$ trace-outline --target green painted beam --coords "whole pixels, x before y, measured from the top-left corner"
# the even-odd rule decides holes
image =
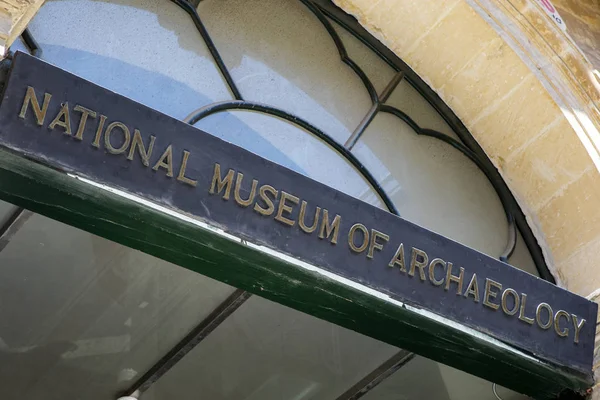
[[[187,217],[180,216],[93,185],[12,153],[7,150],[0,150],[0,198],[46,216],[179,265],[188,269],[390,344],[397,346],[451,366],[538,399],[554,399],[566,388],[581,393],[593,384],[592,376],[539,361],[486,336],[389,301],[298,265],[272,256],[217,233],[209,227],[194,223]]]

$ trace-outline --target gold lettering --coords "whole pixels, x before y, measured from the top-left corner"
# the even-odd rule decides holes
[[[450,262],[447,263],[446,279],[445,290],[448,291],[452,282],[457,283],[457,289],[456,294],[461,296],[462,291],[464,276],[464,271],[465,271],[464,267],[460,267],[458,276],[452,275],[453,264]]]
[[[362,224],[356,222],[350,229],[348,236],[348,243],[352,251],[356,253],[360,253],[366,250],[369,244],[369,233],[367,228]],[[356,230],[360,230],[363,234],[363,240],[360,246],[355,245],[354,237]]]
[[[520,320],[531,325],[534,323],[534,319],[525,316],[525,312],[527,296],[526,294],[522,293],[521,296],[521,302],[519,316],[519,320]]]
[[[105,115],[101,115],[97,130],[95,136],[92,146],[99,148],[100,146],[100,141],[104,126],[105,122],[107,118]]]
[[[173,145],[169,145],[165,151],[156,163],[152,169],[157,172],[159,168],[163,168],[167,170],[167,177],[173,177],[172,146]]]
[[[574,328],[575,330],[574,343],[579,343],[579,339],[580,331],[585,323],[587,321],[584,319],[578,320],[578,316],[574,314],[572,314]]]
[[[415,268],[419,268],[420,279],[425,282],[426,278],[424,268],[426,268],[428,264],[428,255],[423,251],[419,249],[412,247],[411,250],[411,258],[410,269],[408,273],[412,278],[415,273]],[[418,257],[421,257],[421,261],[418,260]]]
[[[519,295],[513,288],[508,288],[503,291],[501,299],[501,303],[503,312],[508,315],[511,316],[515,315],[519,309]],[[509,295],[512,295],[514,299],[514,305],[512,309],[509,309],[508,304],[508,300],[507,300]]]
[[[569,321],[570,323],[570,316],[566,311],[562,310],[558,310],[555,315],[554,320],[554,328],[557,334],[561,337],[568,337],[569,332],[568,328],[561,329],[560,326],[560,317],[564,317],[567,321],[567,325]]]
[[[497,304],[491,302],[491,298],[492,299],[496,298],[498,292],[492,291],[492,288],[497,288],[498,290],[502,290],[502,285],[496,281],[486,278],[486,282],[485,287],[483,304],[495,310],[497,310],[500,306]]]
[[[317,229],[321,208],[317,206],[314,217],[312,226],[308,227],[305,223],[305,217],[307,205],[306,201],[302,200],[298,222],[301,229],[306,233],[312,233]]]
[[[254,210],[260,214],[266,216],[270,216],[275,211],[274,202],[272,201],[278,197],[278,191],[273,187],[269,185],[264,185],[260,187],[259,192],[260,197],[266,204],[267,208],[264,208],[259,205],[258,202],[254,205]],[[273,200],[267,197],[267,193],[271,193],[273,195]],[[215,178],[213,178],[213,188],[215,184]],[[230,179],[234,178],[232,174]],[[233,173],[233,169],[229,171]],[[230,196],[227,194],[227,198]],[[212,194],[212,188],[211,191]]]
[[[390,262],[389,262],[388,266],[393,268],[397,265],[401,266],[400,267],[400,271],[406,273],[407,271],[405,265],[405,257],[404,252],[403,243],[401,243],[398,248],[394,256]]]
[[[383,233],[374,229],[372,229],[371,234],[371,236],[367,258],[372,259],[373,259],[374,250],[376,249],[380,251],[383,249],[383,243],[381,243],[377,242],[377,238],[380,238],[387,242],[389,241],[389,235]]]
[[[332,223],[329,223],[329,217],[328,219],[329,214],[327,209],[323,209],[323,217],[320,228],[319,233],[319,238],[321,239],[328,238],[332,235],[331,244],[337,244],[338,237],[339,233],[339,229],[341,221],[341,216],[337,214],[335,216]]]
[[[134,128],[134,133],[133,138],[129,152],[127,158],[128,160],[133,161],[135,151],[136,147],[140,156],[142,162],[144,166],[148,167],[153,149],[156,137],[152,135],[150,137],[150,141],[147,152],[141,136],[140,130]]]
[[[70,117],[68,105],[68,102],[63,103],[59,112],[53,120],[48,127],[49,129],[53,130],[57,125],[61,127],[65,130],[64,134],[68,135],[72,135]]]
[[[23,104],[21,110],[19,114],[19,118],[25,119],[26,113],[29,107],[30,103],[35,114],[36,120],[38,126],[42,126],[43,124],[52,95],[48,93],[44,93],[44,100],[41,108],[36,96],[34,88],[28,85],[26,93]]]
[[[295,221],[287,218],[283,216],[284,212],[292,214],[292,207],[286,204],[286,201],[289,200],[294,204],[298,204],[300,200],[299,198],[288,193],[284,191],[281,191],[281,196],[278,208],[277,216],[276,214],[275,219],[287,225],[292,226],[295,224]]]
[[[92,110],[86,108],[80,105],[76,105],[74,108],[74,111],[81,112],[81,116],[80,120],[76,134],[74,138],[80,140],[82,140],[86,124],[89,117],[96,118],[96,112]]]
[[[536,311],[536,320],[538,325],[543,329],[548,329],[552,326],[553,322],[553,316],[554,314],[552,309],[550,305],[544,302],[542,302],[537,306]],[[546,309],[548,313],[548,319],[547,323],[543,324],[541,320],[542,309]]]
[[[233,179],[235,172],[233,169],[230,169],[224,179],[221,179],[221,169],[219,163],[215,163],[215,165],[212,182],[209,191],[210,194],[219,194],[225,188],[225,192],[222,199],[229,200]],[[262,187],[261,192],[262,194]]]
[[[445,283],[445,278],[443,278],[438,280],[435,276],[435,266],[439,266],[443,267],[444,272],[446,267],[446,262],[443,260],[439,258],[434,258],[429,265],[429,279],[434,286],[440,286]],[[445,273],[442,275],[445,277]]]
[[[123,123],[116,121],[108,125],[104,136],[105,142],[105,148],[112,154],[120,154],[125,152],[129,146],[131,139],[130,131]],[[124,138],[124,142],[120,148],[114,148],[111,143],[110,138],[111,133],[115,128],[119,128],[123,132]]]
[[[247,199],[245,200],[241,198],[240,193],[242,182],[244,175],[238,172],[236,179],[236,183],[234,193],[234,198],[237,203],[238,204],[243,207],[247,207],[251,205],[254,201],[256,195],[256,191],[258,183],[257,179],[253,179],[250,193]],[[286,192],[282,192],[282,203],[283,201],[283,193]],[[281,209],[281,204],[280,207]]]
[[[190,155],[190,151],[184,150],[183,153],[183,157],[177,180],[181,182],[189,185],[193,187],[197,187],[197,180],[194,180],[189,178],[185,176],[187,165],[188,159]]]
[[[468,285],[467,289],[464,294],[464,297],[467,298],[471,295],[472,295],[475,302],[478,303],[480,300],[480,295],[478,285],[477,275],[474,273]]]

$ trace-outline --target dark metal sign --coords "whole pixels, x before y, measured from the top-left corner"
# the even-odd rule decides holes
[[[588,373],[591,369],[597,310],[596,304],[531,275],[282,167],[197,129],[25,54],[17,53],[0,108],[0,145],[60,169],[112,187],[119,188],[165,206],[182,211],[241,238],[273,249],[386,294],[402,302],[437,314],[490,335],[538,357]]]

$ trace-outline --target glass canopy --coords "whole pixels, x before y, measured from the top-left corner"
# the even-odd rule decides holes
[[[280,110],[280,115],[260,111],[228,111],[189,121],[199,128],[357,198],[393,213],[538,276],[530,250],[498,194],[499,188],[469,157],[456,131],[405,77],[401,66],[370,47],[368,41],[344,22],[346,17],[328,1],[270,0],[204,0],[196,9],[184,0],[47,0],[28,28],[40,46],[42,59],[171,116],[183,120],[212,103],[240,101],[265,104]],[[85,232],[0,202],[0,221],[14,232],[0,237],[0,385],[4,399],[109,399],[135,392],[144,400],[191,399],[296,400],[391,399],[520,399],[525,397],[467,374],[267,300]],[[443,141],[426,135],[421,127],[445,134]]]

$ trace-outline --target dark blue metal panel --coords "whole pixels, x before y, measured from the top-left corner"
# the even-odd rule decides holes
[[[543,359],[587,373],[591,370],[597,308],[596,304],[504,263],[339,192],[199,130],[25,54],[17,53],[0,108],[0,145],[49,165],[140,196],[167,207],[177,209],[244,239],[279,251],[386,294],[395,299],[437,314],[492,336]],[[130,153],[136,131],[147,150],[154,135],[153,149],[145,166],[137,149]],[[225,179],[230,169],[232,181],[220,189],[214,183],[216,163],[220,166],[219,180]],[[299,215],[303,200],[306,204],[305,230],[301,228]],[[309,232],[318,206],[321,210],[316,230]],[[330,233],[323,224],[327,211]],[[240,205],[248,197],[254,197],[248,206]],[[51,96],[44,110],[44,94]],[[241,179],[239,192],[235,189],[236,179]],[[85,113],[88,117],[85,125],[80,124]],[[339,225],[334,224],[334,216],[340,216]],[[112,125],[112,129],[107,146],[106,136]],[[252,179],[257,181],[254,192]],[[401,243],[403,252],[397,253]],[[229,190],[228,200],[223,196]]]

